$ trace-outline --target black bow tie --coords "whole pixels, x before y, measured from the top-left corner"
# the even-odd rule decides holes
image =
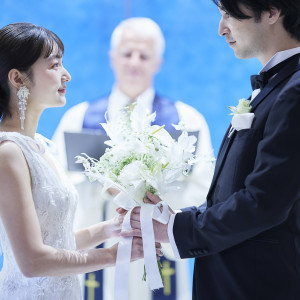
[[[293,59],[295,55],[281,62],[270,69],[269,70],[258,75],[251,75],[251,82],[252,88],[253,90],[258,89],[263,89],[266,84],[268,83],[269,79],[279,72],[289,61]]]
[[[251,75],[251,81],[252,89],[254,90],[258,89],[262,89],[267,83],[269,79],[268,75],[267,77],[267,72],[262,72],[261,74],[257,75]]]

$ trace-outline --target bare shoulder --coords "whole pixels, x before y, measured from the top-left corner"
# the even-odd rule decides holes
[[[15,158],[16,160],[19,156],[19,158],[23,156],[23,152],[22,151],[18,145],[12,141],[5,141],[1,143],[0,144],[0,159],[4,160],[7,159],[11,159]]]
[[[27,165],[26,160],[22,151],[19,146],[15,143],[11,141],[5,141],[1,143],[0,144],[0,170],[6,170],[6,171],[15,169],[19,170],[23,168],[27,168]]]

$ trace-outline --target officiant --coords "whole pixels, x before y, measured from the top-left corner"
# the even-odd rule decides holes
[[[111,37],[111,46],[109,54],[111,65],[115,78],[115,82],[110,93],[95,101],[89,101],[83,102],[69,109],[62,118],[53,138],[57,146],[61,162],[67,170],[66,148],[64,137],[64,132],[81,132],[94,130],[98,133],[106,134],[99,123],[106,122],[105,117],[106,112],[109,120],[117,119],[120,109],[130,105],[136,101],[141,101],[152,112],[156,111],[156,119],[154,124],[163,125],[169,131],[175,130],[172,125],[183,121],[188,132],[197,132],[198,138],[196,154],[209,159],[200,162],[188,177],[182,178],[179,184],[181,189],[166,196],[164,200],[174,209],[186,206],[200,205],[205,199],[211,180],[213,172],[213,166],[209,158],[213,157],[209,128],[203,116],[192,107],[180,101],[173,101],[159,94],[154,88],[154,78],[161,66],[165,45],[165,40],[161,29],[153,20],[146,18],[131,18],[123,21],[114,30]],[[190,283],[191,279],[189,275],[188,261],[175,261],[171,249],[163,248],[165,255],[162,260],[164,283],[164,288],[152,294],[147,284],[141,280],[144,268],[143,261],[131,264],[129,283],[129,298],[133,300],[146,299],[191,299]],[[110,190],[103,193],[101,185],[97,183],[90,183],[81,173],[69,173],[79,192],[81,201],[78,206],[75,222],[75,227],[86,226],[110,217],[114,214],[116,206],[112,201],[115,191]],[[114,267],[100,272],[87,274],[83,282],[85,299],[94,295],[95,299],[113,299]]]

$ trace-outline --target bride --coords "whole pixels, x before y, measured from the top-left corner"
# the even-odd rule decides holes
[[[51,155],[51,149],[45,138],[36,133],[40,116],[45,108],[65,105],[66,84],[72,78],[63,66],[62,61],[64,47],[60,39],[52,32],[44,28],[28,23],[14,23],[0,29],[0,189],[0,241],[4,255],[3,268],[0,273],[0,299],[82,299],[77,274],[90,272],[114,265],[116,260],[117,244],[107,249],[93,249],[107,239],[119,235],[123,216],[119,216],[73,233],[73,219],[77,201],[77,193],[61,171]],[[136,260],[143,256],[141,238],[134,238],[131,259]]]

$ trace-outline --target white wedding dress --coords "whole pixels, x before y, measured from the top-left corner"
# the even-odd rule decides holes
[[[74,215],[78,199],[77,194],[74,188],[63,174],[59,178],[47,162],[41,155],[45,151],[49,151],[48,147],[43,137],[37,134],[35,139],[17,133],[7,132],[0,132],[0,143],[7,140],[15,142],[22,150],[27,161],[31,174],[33,199],[40,225],[42,237],[44,244],[60,249],[76,250],[73,223]],[[6,234],[5,229],[0,218],[0,241],[4,255],[4,261],[3,268],[0,272],[0,300],[73,300],[82,299],[78,276],[52,277],[40,277],[26,278],[21,272],[17,264],[8,238]]]

